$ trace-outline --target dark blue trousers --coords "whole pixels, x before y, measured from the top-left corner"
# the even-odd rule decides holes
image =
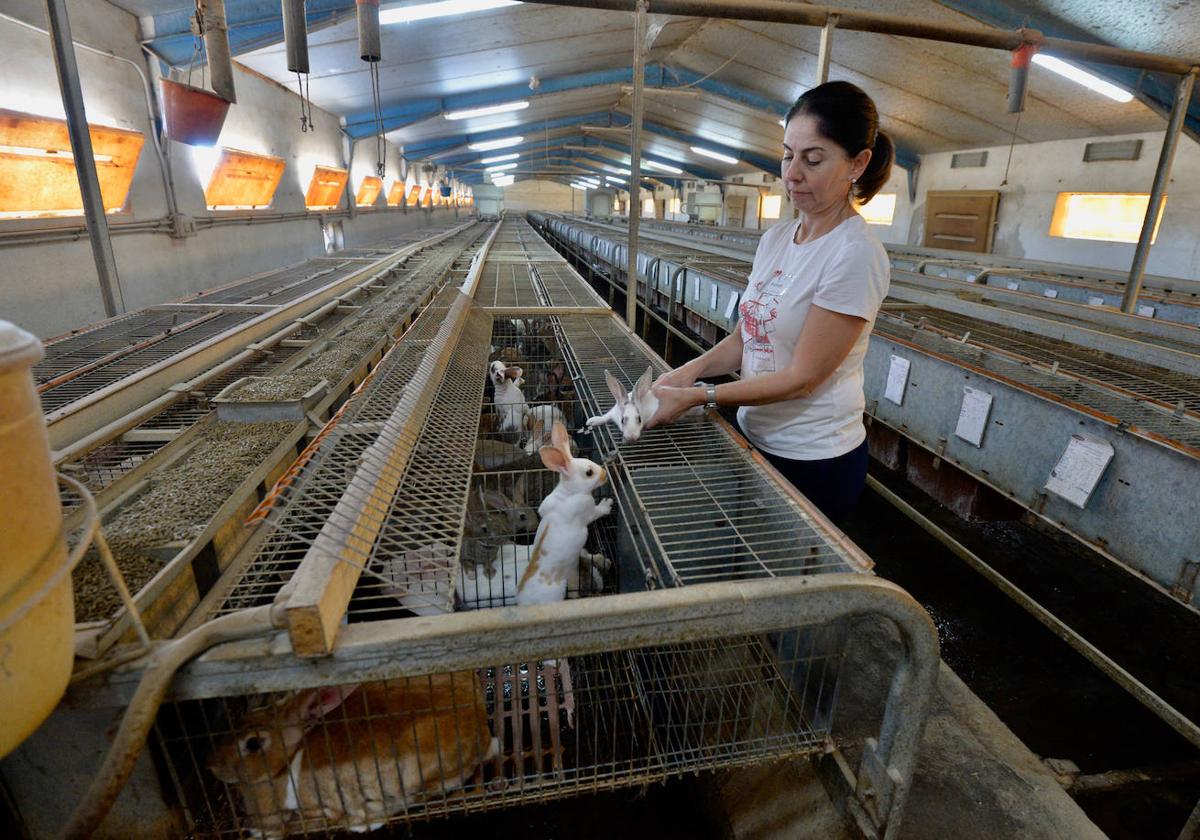
[[[836,524],[845,519],[854,509],[865,485],[868,465],[868,445],[865,439],[860,446],[848,453],[834,458],[817,460],[794,460],[781,457],[759,450],[767,460],[823,513]]]

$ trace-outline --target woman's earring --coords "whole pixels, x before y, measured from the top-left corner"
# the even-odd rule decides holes
[[[855,183],[856,183],[857,179],[856,177],[853,177],[849,179],[852,184]]]

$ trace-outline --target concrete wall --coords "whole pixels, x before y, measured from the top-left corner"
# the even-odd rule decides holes
[[[1089,138],[1018,145],[1014,148],[1006,185],[1002,186],[1008,152],[1008,147],[989,147],[986,167],[951,169],[951,153],[923,155],[918,184],[918,194],[907,241],[918,245],[923,240],[925,195],[932,190],[999,189],[1001,193],[993,252],[999,255],[1121,270],[1129,269],[1135,245],[1050,237],[1049,228],[1058,192],[1149,192],[1163,135],[1158,132],[1113,137]],[[1195,223],[1200,209],[1200,146],[1186,137],[1181,140],[1168,190],[1168,200],[1156,243],[1151,252],[1147,269],[1149,273],[1194,279],[1200,276],[1200,227]],[[1094,140],[1143,139],[1140,160],[1083,163],[1084,145]]]
[[[582,213],[584,208],[583,198],[584,193],[561,183],[542,180],[526,180],[517,182],[503,189],[503,201],[505,209],[512,214],[517,214],[532,210],[539,210],[553,212]]]
[[[284,88],[252,72],[234,68],[239,103],[230,109],[219,145],[280,156],[288,163],[270,210],[256,211],[259,221],[200,230],[195,236],[177,240],[164,233],[115,233],[112,240],[126,310],[174,299],[324,253],[320,216],[305,213],[304,192],[317,163],[345,167],[347,152],[335,116],[314,107],[315,131],[299,132],[299,99]],[[91,250],[87,239],[15,245],[3,237],[34,231],[79,227],[83,218],[0,221],[0,315],[45,338],[104,318]],[[123,223],[162,220],[168,213],[161,170],[153,149],[143,84],[134,67],[107,57],[76,50],[89,121],[142,131],[146,139],[132,184],[127,210],[108,217],[116,232]],[[0,107],[62,118],[61,101],[48,38],[0,17]],[[136,18],[101,0],[69,0],[74,40],[129,58],[147,73],[153,72],[140,52]],[[402,172],[398,149],[389,143],[384,191],[375,208],[342,220],[348,247],[454,215],[452,209],[403,213],[384,209],[387,188]],[[167,141],[166,148],[180,212],[202,221],[223,215],[206,210],[200,171],[193,148]],[[3,12],[45,29],[45,8],[38,0],[8,0]],[[350,187],[356,189],[364,175],[374,173],[375,150],[373,138],[356,146]],[[305,214],[289,221],[272,221],[280,213]]]

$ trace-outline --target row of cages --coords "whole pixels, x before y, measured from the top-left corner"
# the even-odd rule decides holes
[[[830,748],[850,615],[880,614],[901,625],[912,642],[895,675],[881,746],[868,748],[874,819],[886,824],[892,802],[901,802],[916,746],[936,666],[936,635],[924,612],[901,592],[861,573],[871,564],[714,416],[645,432],[638,441],[623,440],[616,428],[586,424],[612,405],[606,374],[630,384],[647,368],[663,365],[614,315],[556,312],[552,307],[494,316],[447,286],[381,361],[260,507],[258,525],[186,627],[270,604],[293,606],[315,548],[333,533],[358,571],[333,656],[322,668],[297,667],[295,656],[229,656],[193,669],[158,716],[152,752],[167,804],[190,836],[285,836],[373,830],[384,825],[639,785],[686,773],[819,753]],[[541,570],[539,508],[560,482],[544,454],[555,422],[566,428],[570,457],[587,459],[608,478],[582,550],[565,564],[567,600],[538,606],[515,605],[525,583]],[[379,530],[365,542],[338,517],[346,510],[374,512]],[[514,382],[525,399],[517,413],[506,393]],[[406,452],[405,467],[385,480],[398,450]],[[774,605],[769,617],[748,607],[760,601]],[[366,477],[377,494],[354,495]]]

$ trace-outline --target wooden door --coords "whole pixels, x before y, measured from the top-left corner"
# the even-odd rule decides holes
[[[926,197],[924,246],[988,254],[992,249],[994,232],[999,195],[999,191],[961,191],[930,191]]]

